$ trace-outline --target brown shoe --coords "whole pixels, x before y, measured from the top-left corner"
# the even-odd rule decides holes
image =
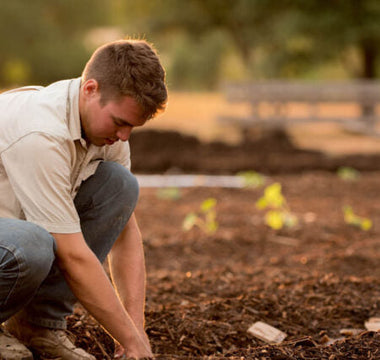
[[[13,360],[33,360],[33,356],[31,352],[17,339],[10,334],[0,325],[0,359]]]
[[[89,354],[84,350],[75,346],[69,338],[67,332],[63,330],[40,327],[23,322],[21,324],[14,316],[12,319],[7,321],[6,325],[9,332],[15,336],[31,350],[42,358],[48,360],[48,359],[71,360],[95,360],[94,356]]]

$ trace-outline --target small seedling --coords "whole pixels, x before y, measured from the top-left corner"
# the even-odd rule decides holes
[[[168,188],[161,188],[157,190],[156,195],[159,198],[169,200],[177,200],[181,197],[181,193],[179,189],[175,187],[170,187]]]
[[[353,168],[349,167],[341,167],[337,170],[337,174],[342,180],[349,181],[354,181],[358,180],[360,176],[360,172],[357,170]]]
[[[243,172],[240,172],[236,175],[243,179],[244,185],[245,187],[249,187],[256,188],[264,185],[265,181],[266,181],[265,176],[257,172],[253,171],[247,171]]]
[[[281,184],[279,183],[274,183],[274,184],[267,186],[264,191],[264,195],[256,202],[256,207],[261,210],[268,209],[267,213],[265,215],[265,221],[267,225],[273,229],[278,230],[284,227],[293,227],[297,225],[298,221],[297,217],[289,211],[286,200],[282,193]]]
[[[213,198],[208,198],[201,203],[200,209],[197,213],[193,212],[189,213],[185,218],[182,226],[184,231],[188,231],[196,226],[206,233],[211,234],[215,232],[218,228],[218,224],[216,220],[216,212],[215,208],[217,200]]]
[[[344,216],[344,220],[347,224],[352,225],[358,227],[363,230],[366,231],[370,230],[372,226],[372,222],[371,219],[363,217],[357,216],[354,212],[351,206],[344,206],[343,208]]]

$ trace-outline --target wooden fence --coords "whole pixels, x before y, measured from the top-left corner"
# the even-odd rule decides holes
[[[278,81],[262,81],[251,83],[231,83],[225,86],[226,99],[230,102],[244,102],[250,104],[251,111],[248,117],[222,116],[218,117],[221,123],[238,125],[245,134],[252,127],[281,127],[300,122],[321,121],[338,122],[351,129],[369,133],[373,132],[376,124],[380,119],[380,115],[376,108],[380,100],[380,82],[376,81],[334,82],[318,82],[314,83]],[[322,114],[320,104],[355,104],[359,110],[354,113],[347,114],[347,111],[335,112],[331,115]],[[290,110],[295,103],[299,105],[306,106],[307,110],[300,114],[294,115]],[[263,107],[271,110],[263,112]]]

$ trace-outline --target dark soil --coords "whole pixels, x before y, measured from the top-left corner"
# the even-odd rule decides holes
[[[231,145],[219,142],[203,143],[194,137],[175,132],[148,130],[134,133],[130,140],[132,155],[133,171],[137,173],[162,173],[166,172],[181,173],[228,174],[233,174],[240,171],[253,170],[268,174],[296,173],[313,170],[336,171],[338,167],[349,166],[361,171],[369,171],[380,170],[380,154],[370,155],[353,155],[338,157],[330,157],[322,152],[299,149],[294,146],[291,140],[284,131],[269,131],[257,135],[239,145]]]
[[[380,171],[362,172],[356,181],[344,181],[331,170],[344,164],[327,165],[331,160],[318,153],[308,153],[291,148],[291,144],[282,137],[271,143],[280,146],[271,159],[271,146],[260,152],[259,148],[252,152],[252,161],[247,149],[230,148],[230,153],[220,145],[221,153],[227,154],[223,161],[218,151],[207,151],[192,138],[190,146],[173,146],[171,157],[168,150],[178,135],[170,134],[168,141],[145,138],[155,151],[142,150],[149,144],[134,145],[133,152],[144,151],[133,159],[136,168],[148,172],[149,165],[156,164],[155,173],[175,168],[185,172],[217,172],[218,166],[211,160],[218,158],[226,173],[247,169],[268,169],[267,185],[275,181],[281,182],[290,210],[300,219],[297,226],[274,231],[264,223],[264,212],[256,209],[255,202],[262,195],[264,187],[240,189],[202,188],[182,189],[177,199],[165,198],[155,189],[142,189],[136,214],[142,230],[145,245],[148,281],[147,287],[146,326],[156,359],[380,359],[380,333],[366,331],[364,324],[370,317],[380,316],[380,227],[377,222],[380,217]],[[80,307],[69,319],[69,328],[77,337],[79,344],[101,359],[112,359],[113,343],[100,327]],[[198,210],[202,201],[211,196],[217,200],[216,210],[219,226],[215,234],[206,234],[197,227],[185,233],[182,229],[182,222],[189,212]],[[267,344],[247,332],[248,328],[257,321],[262,321],[287,333],[287,338],[280,344]],[[374,226],[367,232],[344,222],[343,205],[351,205],[357,214],[372,219]],[[380,162],[366,158],[361,162],[343,163],[361,169],[358,165],[371,164],[373,170],[380,166]],[[322,160],[315,168],[306,167],[310,162],[301,160],[303,155]],[[345,328],[362,329],[357,335],[343,336],[339,331]],[[158,170],[160,152],[168,162]],[[237,153],[244,154],[245,165],[238,168],[239,159]],[[274,160],[262,164],[258,162],[260,158]],[[283,165],[281,171],[274,166],[276,162]],[[211,168],[200,168],[209,163]],[[290,152],[279,151],[288,147]]]

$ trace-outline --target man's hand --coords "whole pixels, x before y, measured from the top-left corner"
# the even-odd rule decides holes
[[[122,345],[117,345],[115,350],[114,359],[123,359],[121,360],[128,359],[138,359],[140,360],[145,359],[149,359],[153,360],[154,358],[153,354],[149,348],[149,351],[146,351],[148,349],[135,349],[137,350],[131,349],[126,349],[121,346]],[[139,354],[143,354],[144,352],[145,351],[145,355],[141,357],[141,355],[136,355],[137,353]]]
[[[115,359],[154,359],[153,353],[152,352],[150,348],[149,342],[145,342],[145,344],[149,349],[149,354],[145,355],[143,358],[135,356],[133,349],[127,349],[123,348],[120,344],[116,345],[114,356]],[[148,339],[145,333],[146,339],[147,341]]]

